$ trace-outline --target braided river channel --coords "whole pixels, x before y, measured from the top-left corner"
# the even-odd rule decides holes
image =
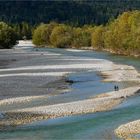
[[[31,100],[20,102],[16,102],[4,104],[0,104],[0,111],[1,113],[0,118],[3,118],[3,112],[7,112],[11,110],[21,109],[49,105],[64,103],[88,99],[99,94],[114,91],[114,85],[118,85],[120,89],[122,89],[137,85],[137,82],[126,81],[108,82],[103,81],[103,77],[99,73],[99,71],[91,67],[92,63],[97,63],[101,59],[107,66],[108,61],[113,63],[133,66],[138,71],[140,71],[140,58],[136,58],[125,56],[114,55],[106,52],[102,52],[87,50],[62,49],[50,48],[34,48],[31,43],[22,43],[24,44],[16,46],[13,50],[4,50],[0,51],[0,101],[8,99],[12,99],[21,98],[43,96],[43,98],[34,98]],[[120,140],[114,133],[114,130],[122,124],[139,119],[140,119],[140,96],[136,95],[126,99],[125,101],[108,111],[76,115],[62,117],[31,122],[31,123],[21,125],[14,127],[8,127],[5,129],[0,129],[0,140],[112,140]],[[64,78],[67,78],[67,82],[65,84]]]

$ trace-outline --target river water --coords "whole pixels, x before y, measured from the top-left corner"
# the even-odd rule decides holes
[[[35,122],[27,125],[21,126],[16,127],[11,130],[3,131],[0,132],[0,139],[9,140],[73,140],[71,139],[78,140],[106,140],[113,139],[117,140],[118,139],[114,134],[113,130],[120,125],[140,118],[140,96],[137,96],[129,98],[120,105],[110,111],[104,112],[100,112],[87,114],[64,117],[42,121]],[[73,73],[68,75],[68,78],[75,81],[70,87],[72,90],[61,96],[57,96],[49,98],[50,102],[48,104],[67,102],[85,99],[97,94],[114,90],[113,88],[115,84],[118,84],[120,88],[124,88],[136,84],[134,83],[125,82],[121,83],[107,82],[102,82],[102,78],[94,71],[78,71],[80,72]],[[105,59],[121,64],[125,64],[134,66],[140,72],[140,59],[131,57],[111,55],[111,54],[104,52],[82,51],[73,51],[61,49],[52,49],[46,48],[48,49],[38,49],[38,51],[44,52],[46,51],[60,54],[64,56],[71,57],[77,57],[87,59],[91,58],[100,59]],[[29,47],[24,49],[28,52],[31,52],[35,50]]]

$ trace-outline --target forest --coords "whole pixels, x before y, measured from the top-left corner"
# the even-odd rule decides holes
[[[69,47],[74,48],[82,48],[89,47],[95,50],[105,50],[113,53],[127,55],[139,56],[140,52],[140,10],[140,1],[138,0],[99,0],[87,1],[89,0],[81,1],[74,0],[68,1],[47,1],[44,0],[40,1],[1,1],[0,6],[0,20],[3,22],[0,22],[0,48],[11,48],[16,44],[17,40],[24,39],[33,39],[33,43],[39,47],[54,47],[65,48]]]
[[[108,22],[109,23],[104,26],[104,25],[95,26],[91,25],[85,25],[81,27],[76,27],[65,24],[61,24],[54,22],[52,22],[48,24],[41,24],[34,30],[33,37],[33,43],[39,47],[46,47],[71,48],[75,48],[92,47],[93,49],[100,50],[105,50],[113,53],[127,55],[139,56],[140,54],[140,11],[133,11],[131,12],[124,12],[123,14],[118,16],[118,18]]]
[[[44,23],[48,23],[51,21],[53,21],[61,23],[67,23],[76,26],[80,26],[86,24],[94,24],[98,25],[101,24],[105,24],[111,19],[115,18],[120,14],[126,11],[136,10],[140,10],[140,1],[138,0],[66,0],[62,1],[48,0],[30,0],[24,1],[14,0],[10,1],[1,1],[0,4],[0,20],[8,23],[12,23],[16,24],[19,23],[26,22],[32,25],[36,25],[43,22]]]

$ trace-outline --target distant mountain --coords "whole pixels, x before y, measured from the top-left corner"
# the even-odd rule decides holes
[[[9,1],[11,0],[7,1],[1,1],[0,4],[0,20],[12,23],[20,23],[24,21],[33,24],[37,24],[41,22],[45,22],[46,23],[50,21],[55,21],[68,23],[76,25],[91,24],[105,24],[110,18],[114,18],[115,17],[119,14],[125,11],[136,9],[140,10],[140,0],[78,0],[56,1],[51,1],[53,0],[48,1],[42,0],[30,1],[15,0]]]

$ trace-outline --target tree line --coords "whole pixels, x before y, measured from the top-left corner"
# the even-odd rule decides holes
[[[12,28],[13,28],[16,33],[18,37],[18,40],[27,39],[28,39],[28,40],[32,38],[32,34],[35,27],[36,26],[33,26],[26,22],[21,22],[23,23],[10,24]]]
[[[19,24],[8,24],[4,22],[0,22],[0,49],[9,49],[13,47],[17,42],[18,40],[27,39],[31,39],[32,37],[32,31],[33,33],[34,26],[32,26],[25,22],[23,22]]]
[[[71,24],[67,24],[55,22],[51,22],[47,24],[45,24],[41,23],[41,24],[37,26],[33,26],[25,22],[23,22],[19,24],[7,24],[3,22],[0,22],[0,48],[11,48],[16,44],[17,40],[24,39],[33,39],[33,43],[39,47],[46,47],[71,48],[79,48],[88,47],[99,50],[106,50],[117,54],[132,55],[139,56],[140,54],[140,11],[135,10],[133,11],[129,11],[122,14],[117,17],[119,18],[109,20],[107,24],[105,25],[100,25],[86,24],[82,26],[72,26]]]
[[[117,19],[111,20],[105,25],[94,26],[92,25],[85,25],[81,27],[77,27],[71,26],[67,24],[61,24],[54,22],[52,22],[48,24],[41,24],[34,30],[33,37],[33,43],[38,46],[41,47],[48,47],[46,46],[52,47],[65,48],[72,47],[76,48],[91,47],[91,45],[93,49],[104,50],[105,50],[118,54],[139,56],[140,54],[140,11],[128,11],[130,12],[125,12],[121,15],[119,15]]]

